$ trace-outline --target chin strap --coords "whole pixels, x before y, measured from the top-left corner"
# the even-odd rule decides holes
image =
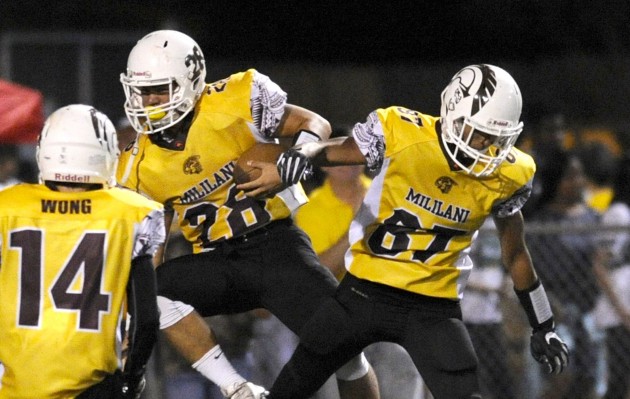
[[[139,153],[139,147],[138,142],[140,133],[136,132],[136,136],[134,140],[133,145],[131,149],[131,154],[126,165],[124,173],[122,177],[118,183],[123,186],[127,181],[130,175],[136,155]]]

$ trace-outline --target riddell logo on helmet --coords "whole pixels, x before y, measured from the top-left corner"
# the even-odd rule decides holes
[[[140,72],[134,71],[130,71],[130,73],[132,76],[133,77],[143,77],[150,78],[151,76],[151,72],[149,71],[144,71]]]
[[[56,173],[55,176],[55,181],[73,182],[82,183],[89,183],[90,181],[90,177],[89,175],[85,175],[81,176],[69,174],[62,174]]]
[[[499,120],[491,119],[488,121],[488,125],[490,126],[505,127],[510,127],[511,123],[511,122],[503,120]]]

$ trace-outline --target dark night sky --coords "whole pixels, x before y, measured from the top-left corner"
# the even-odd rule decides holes
[[[208,54],[226,58],[309,61],[325,63],[386,63],[402,61],[419,61],[423,62],[473,59],[482,56],[498,59],[532,62],[569,53],[586,55],[630,53],[630,32],[628,25],[629,1],[555,0],[447,0],[432,2],[419,0],[375,3],[348,0],[272,1],[205,0],[201,1],[153,1],[19,0],[0,1],[0,31],[55,30],[73,31],[122,30],[144,33],[161,28],[167,23],[193,36]]]
[[[627,94],[630,89],[630,30],[630,0],[443,0],[436,2],[421,0],[380,2],[351,0],[265,1],[239,0],[130,0],[0,0],[0,33],[46,33],[51,31],[67,33],[92,33],[86,37],[103,37],[112,32],[117,43],[129,46],[145,34],[158,29],[178,29],[190,35],[199,43],[215,77],[253,66],[271,74],[269,65],[278,65],[295,63],[350,67],[367,65],[377,75],[370,75],[363,90],[355,88],[362,83],[351,79],[333,89],[325,85],[302,89],[311,75],[285,74],[276,69],[272,76],[299,103],[339,120],[356,119],[353,113],[338,107],[340,96],[352,98],[351,111],[362,114],[382,102],[402,102],[409,107],[434,107],[442,85],[458,65],[482,62],[508,66],[522,86],[527,117],[534,120],[547,113],[562,113],[576,123],[609,123],[627,127]],[[19,44],[13,47],[12,79],[41,90],[51,102],[79,101],[82,87],[76,79],[77,64],[72,62],[73,53],[63,53],[45,46]],[[111,76],[118,76],[126,61],[128,50],[116,52],[105,46],[95,53],[94,82],[89,100],[115,117],[121,113],[122,90],[112,90]],[[443,81],[421,82],[429,76]],[[418,74],[403,72],[418,67]]]

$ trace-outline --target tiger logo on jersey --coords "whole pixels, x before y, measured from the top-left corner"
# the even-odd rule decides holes
[[[443,194],[449,193],[453,186],[458,184],[451,178],[446,176],[442,176],[435,181],[435,185]]]
[[[201,164],[199,155],[194,155],[187,158],[185,162],[183,168],[184,173],[188,175],[195,174],[200,174],[203,170],[202,164]]]

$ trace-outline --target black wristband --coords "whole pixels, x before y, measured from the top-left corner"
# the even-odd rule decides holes
[[[543,330],[552,330],[554,327],[554,323],[552,311],[544,288],[538,279],[530,288],[523,290],[514,289],[517,296],[527,315],[530,324],[534,331]]]

